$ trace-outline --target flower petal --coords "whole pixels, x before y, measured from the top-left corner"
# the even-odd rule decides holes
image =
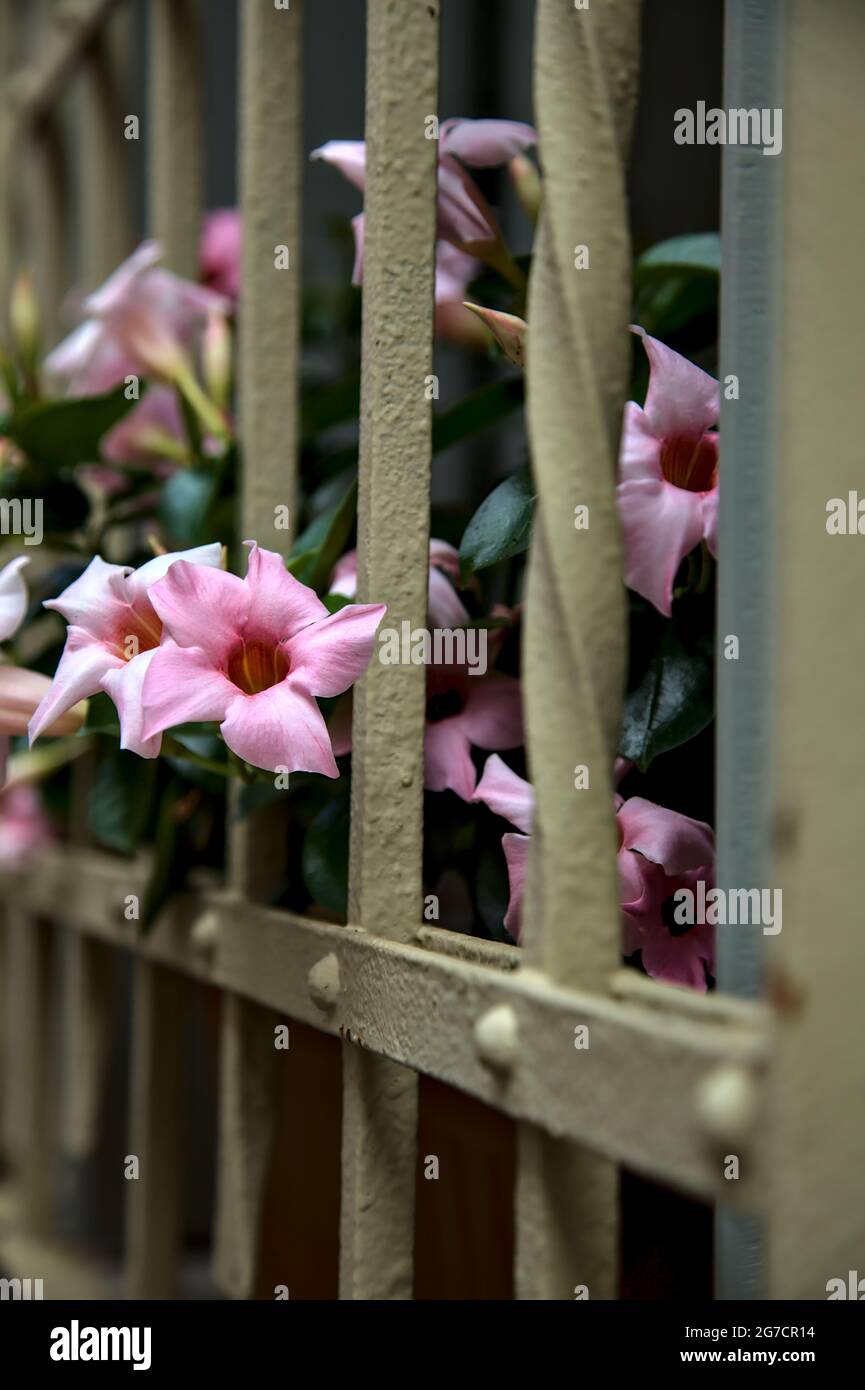
[[[333,697],[342,694],[363,674],[373,653],[376,631],[387,610],[385,605],[350,605],[321,620],[307,625],[285,644],[290,666],[289,680],[292,686],[299,686],[314,696]]]
[[[712,927],[697,925],[679,936],[673,936],[661,921],[655,926],[646,930],[641,941],[643,966],[650,976],[670,984],[681,986],[704,993],[707,988],[704,963],[712,970],[714,933]]]
[[[482,776],[472,797],[473,801],[484,803],[497,815],[502,817],[527,834],[531,832],[535,806],[534,792],[530,783],[511,770],[497,754],[492,754],[486,761]]]
[[[251,594],[246,584],[236,576],[220,569],[177,559],[168,569],[164,576],[149,587],[148,598],[172,639],[181,647],[201,647],[213,665],[226,661],[229,651],[242,640],[251,605]]]
[[[150,739],[170,727],[190,721],[219,721],[224,718],[233,700],[238,697],[238,689],[222,672],[215,668],[208,654],[199,647],[179,647],[169,641],[151,653],[142,653],[152,658],[145,670],[140,696],[144,709],[141,731],[143,738]],[[142,660],[139,655],[130,665]]]
[[[659,479],[663,477],[661,466],[661,441],[655,435],[644,411],[632,400],[625,405],[619,455],[619,482],[637,479]]]
[[[441,124],[439,135],[439,152],[454,155],[473,167],[495,167],[505,163],[516,154],[539,143],[537,133],[529,124],[504,120],[486,119],[450,118]]]
[[[702,495],[703,535],[710,552],[714,558],[718,559],[718,523],[719,491],[717,487]]]
[[[40,673],[24,668],[0,665],[0,735],[21,735],[27,731],[28,722],[51,687],[51,679]],[[76,732],[82,721],[82,712],[64,715],[48,732],[59,734]]]
[[[131,751],[143,758],[153,758],[159,755],[161,744],[161,734],[146,739],[143,734],[145,711],[142,701],[142,690],[145,677],[152,660],[156,656],[158,648],[141,653],[131,660],[106,672],[102,679],[102,687],[109,695],[117,708],[121,727],[120,748]]]
[[[530,837],[509,832],[502,837],[502,845],[507,864],[510,889],[510,899],[508,909],[504,919],[504,925],[518,945],[522,938],[522,910],[529,851]]]
[[[471,800],[476,783],[476,773],[470,753],[470,742],[463,725],[462,715],[426,725],[424,750],[425,758],[424,786],[431,791],[452,790],[465,801]]]
[[[709,825],[639,797],[631,797],[624,802],[618,813],[618,822],[623,835],[623,849],[635,850],[653,862],[662,866],[669,877],[714,863],[714,833]]]
[[[132,602],[146,595],[150,586],[160,580],[175,562],[182,560],[192,564],[204,565],[213,568],[220,568],[222,559],[222,546],[218,541],[178,552],[172,552],[158,555],[135,570],[127,579],[127,588]]]
[[[247,574],[243,582],[250,596],[246,635],[251,640],[279,641],[289,638],[311,623],[328,617],[328,610],[312,589],[302,583],[289,573],[281,555],[261,548],[254,542],[247,541],[250,547]]]
[[[438,236],[448,241],[457,243],[458,248],[472,247],[475,243],[493,240],[497,234],[492,213],[472,178],[455,159],[445,156],[438,161]]]
[[[49,689],[36,710],[29,724],[30,745],[63,715],[81,700],[95,695],[100,689],[106,671],[123,664],[121,658],[113,656],[90,633],[74,625],[69,627],[65,646]]]
[[[505,750],[520,746],[524,739],[520,682],[516,678],[496,672],[484,677],[470,677],[466,704],[460,716],[465,730],[472,744],[487,750]]]
[[[335,778],[339,775],[324,719],[314,699],[286,680],[256,695],[240,695],[233,701],[221,726],[221,733],[226,743],[239,757],[253,765],[271,771],[284,767],[288,772],[305,771]]]
[[[8,640],[18,629],[27,611],[28,599],[27,589],[21,571],[29,562],[28,555],[20,555],[11,560],[0,572],[0,642]]]
[[[363,191],[365,184],[365,141],[343,141],[331,140],[312,151],[310,158],[316,160],[320,159],[335,166],[347,180]]]
[[[644,409],[653,433],[659,439],[682,436],[699,439],[708,428],[718,422],[720,407],[720,389],[718,381],[681,355],[648,334],[641,327],[635,326],[631,330],[641,337],[650,362],[650,379]]]
[[[71,624],[84,629],[93,637],[99,639],[105,634],[113,634],[128,616],[128,592],[126,583],[129,567],[106,562],[97,554],[90,562],[84,572],[55,599],[45,601],[42,607],[58,612]]]
[[[617,490],[617,501],[625,541],[625,584],[647,599],[665,616],[671,616],[673,582],[681,561],[700,540],[703,534],[702,495],[686,491],[666,482],[646,479],[619,483]]]

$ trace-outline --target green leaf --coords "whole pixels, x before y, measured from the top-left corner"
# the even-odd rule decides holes
[[[132,854],[138,847],[149,817],[155,782],[156,765],[154,761],[143,759],[132,753],[114,748],[100,759],[88,800],[88,822],[91,833],[102,845],[122,853]]]
[[[683,270],[693,273],[703,273],[716,277],[720,274],[721,262],[721,242],[718,232],[681,235],[652,246],[638,258],[635,267],[635,280],[640,284],[672,270]]]
[[[90,698],[85,722],[81,734],[98,733],[119,737],[120,730],[119,719],[115,706],[108,695],[103,692],[99,692]]]
[[[312,898],[325,909],[343,918],[347,917],[348,864],[350,819],[350,801],[347,795],[329,803],[315,816],[308,829],[304,842],[301,861],[304,881]]]
[[[714,715],[713,652],[711,635],[703,633],[692,639],[685,637],[672,622],[667,627],[653,655],[635,688],[626,697],[622,732],[619,745],[620,754],[634,762],[641,771],[645,771],[656,757],[692,739],[710,723]]]
[[[462,583],[467,582],[473,572],[487,567],[525,551],[530,543],[534,510],[534,497],[531,476],[528,467],[524,467],[506,479],[485,499],[467,525],[460,547],[460,566]]]
[[[105,434],[135,407],[138,401],[126,399],[124,385],[104,394],[72,399],[63,399],[27,405],[12,415],[3,428],[3,433],[11,437],[30,458],[53,468],[97,461],[100,456],[100,444]],[[142,383],[140,398],[147,384]]]
[[[342,498],[324,515],[316,519],[298,539],[288,565],[289,571],[302,582],[319,591],[324,588],[337,561],[344,550],[355,523],[357,507],[357,480],[354,479]]]
[[[207,519],[217,491],[218,481],[213,471],[179,469],[167,479],[162,489],[160,500],[160,514],[167,531],[173,540],[184,548],[206,542]]]

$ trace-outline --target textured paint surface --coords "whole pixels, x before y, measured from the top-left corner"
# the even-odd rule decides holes
[[[861,1033],[865,946],[860,879],[865,749],[861,731],[865,674],[865,541],[861,535],[828,535],[826,503],[862,486],[861,410],[865,285],[862,278],[861,229],[865,220],[865,183],[861,177],[865,124],[861,90],[861,56],[865,42],[865,9],[855,0],[829,0],[820,7],[795,0],[788,6],[784,106],[785,185],[782,255],[784,372],[778,406],[780,492],[776,500],[779,611],[777,689],[782,692],[773,755],[776,771],[774,883],[783,889],[783,931],[766,942],[768,992],[778,1013],[778,1053],[768,1116],[771,1170],[767,1289],[769,1298],[825,1298],[827,1281],[862,1268],[865,1232],[862,1175],[865,1168],[865,1061]]]
[[[368,7],[366,134],[365,238],[358,528],[358,599],[386,603],[388,627],[409,619],[413,628],[426,625],[432,408],[425,389],[433,366],[432,348],[437,144],[425,138],[425,120],[436,111],[438,76],[438,2],[407,7],[401,0],[370,0]],[[422,875],[423,737],[426,674],[421,666],[384,666],[374,658],[354,693],[349,913],[351,921],[392,940],[413,936],[421,915]],[[414,1074],[348,1045],[344,1051],[343,1152],[340,1297],[357,1299],[412,1297],[417,1080]]]
[[[611,790],[625,679],[625,596],[615,490],[616,459],[629,360],[630,258],[624,178],[637,75],[639,3],[629,0],[577,12],[551,0],[538,0],[535,56],[535,98],[544,178],[544,205],[528,300],[532,342],[527,375],[529,434],[538,504],[528,578],[523,678],[527,713],[529,771],[538,797],[523,930],[526,956],[559,982],[604,991],[619,959],[618,889]],[[612,1297],[615,1289],[617,1175],[612,1165],[592,1154],[555,1145],[547,1136],[524,1128],[519,1137],[517,1292],[520,1298],[572,1298],[575,1285],[587,1285],[591,1297]],[[589,507],[589,529],[574,528],[575,507]],[[590,269],[575,269],[576,246],[587,245]],[[575,768],[588,767],[589,787],[575,791]],[[589,1053],[575,1051],[569,1041],[570,1065],[579,1068]]]

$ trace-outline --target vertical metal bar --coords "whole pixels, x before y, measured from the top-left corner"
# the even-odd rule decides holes
[[[241,6],[241,57],[239,177],[243,223],[243,266],[240,323],[240,408],[244,445],[241,509],[243,536],[287,554],[291,544],[297,483],[301,279],[300,268],[300,197],[302,158],[302,2],[298,0],[287,10],[256,4]],[[280,1053],[274,1048],[277,1014],[225,993],[222,1003],[219,1166],[214,1267],[219,1286],[235,1297],[249,1297],[254,1292],[262,1202],[272,1141]],[[280,880],[284,861],[286,820],[281,807],[270,807],[237,821],[235,795],[229,829],[230,884],[243,900],[267,901]],[[276,508],[288,506],[292,526],[276,530]],[[277,251],[282,245],[288,248],[288,269],[278,268]],[[243,934],[243,916],[238,912],[234,929]]]
[[[625,673],[625,603],[615,489],[617,448],[627,381],[630,254],[624,180],[638,69],[639,2],[622,0],[584,10],[540,0],[536,11],[535,98],[545,182],[544,206],[528,302],[533,335],[527,375],[529,432],[539,501],[529,571],[523,668],[530,768],[537,800],[525,921],[526,962],[564,983],[605,992],[620,955],[612,783]],[[520,1127],[517,1208],[517,1293],[520,1298],[573,1298],[575,1286],[585,1286],[590,1298],[613,1296],[615,1286],[617,1174],[612,1163]],[[573,519],[577,504],[589,506],[590,529],[576,532]],[[588,245],[591,270],[575,270],[575,245]],[[589,787],[575,791],[575,767],[588,767]]]
[[[408,7],[396,0],[371,0],[368,7],[365,212],[366,224],[363,317],[359,511],[358,515],[359,597],[388,603],[388,624],[425,625],[428,558],[431,414],[424,387],[433,365],[432,337],[437,144],[425,138],[425,119],[436,112],[438,81],[438,2]],[[420,919],[422,854],[424,670],[416,666],[383,666],[374,659],[355,692],[353,742],[351,857],[349,891],[349,920],[392,939],[404,939]],[[340,1298],[411,1298],[418,1078],[412,1073],[346,1044],[344,1051],[343,1153]]]
[[[5,1043],[5,1106],[6,1146],[21,1183],[22,1218],[28,1230],[42,1236],[52,1233],[56,1169],[56,1132],[57,1104],[55,1054],[56,1037],[52,993],[52,949],[51,928],[44,921],[34,920],[11,904],[6,907],[7,937],[7,1007],[8,1028]]]
[[[130,14],[120,13],[97,33],[85,53],[80,80],[80,212],[79,224],[81,281],[88,291],[96,287],[131,252],[133,239],[130,151],[135,147],[124,138],[123,117],[128,114]]]
[[[180,1241],[183,1177],[183,1115],[184,999],[188,985],[177,975],[163,967],[139,959],[135,964],[130,1107],[130,1154],[138,1160],[138,1177],[128,1179],[126,1242],[126,1272],[129,1297],[144,1299],[172,1297],[175,1289]]]
[[[153,235],[162,243],[167,263],[175,272],[195,279],[197,275],[199,231],[204,192],[203,106],[199,0],[150,0],[148,95],[149,107],[149,222]]]
[[[61,334],[60,303],[71,282],[71,258],[68,231],[71,220],[71,206],[65,135],[62,121],[55,111],[46,114],[28,129],[24,157],[27,162],[28,210],[29,237],[26,244],[33,249],[23,258],[32,268],[39,302],[45,343],[50,347]]]
[[[865,683],[865,545],[863,541],[861,435],[864,299],[860,234],[865,216],[865,182],[861,177],[865,124],[861,93],[861,55],[865,41],[865,9],[854,0],[829,0],[818,9],[802,0],[785,5],[783,227],[781,254],[783,376],[777,401],[779,464],[774,516],[777,528],[777,645],[774,761],[773,880],[783,893],[783,930],[765,939],[768,991],[778,1016],[777,1047],[771,1075],[767,1297],[824,1299],[841,1284],[843,1297],[862,1297],[849,1283],[861,1277],[865,1230],[861,1185],[865,1161],[865,1053],[860,1042],[865,954],[859,876],[865,756],[862,734],[862,694]],[[833,534],[829,525],[843,506],[847,533]]]
[[[139,1160],[139,1179],[130,1181],[127,1204],[127,1268],[131,1294],[138,1297],[170,1297],[175,1284],[182,1213],[182,1108],[185,982],[164,968],[138,959],[134,968],[134,1011],[132,1069],[131,1151]],[[195,279],[203,188],[202,103],[198,0],[151,0],[149,67],[150,119],[149,216],[151,229],[162,244],[168,265],[179,273]]]
[[[14,170],[16,141],[19,135],[17,115],[8,84],[13,71],[17,55],[18,20],[16,0],[0,0],[0,102],[0,335],[5,336],[7,330],[9,298],[14,270],[16,249],[15,242],[14,198],[16,185]]]
[[[728,144],[722,154],[721,381],[735,375],[741,386],[736,399],[722,392],[720,433],[722,454],[717,679],[717,820],[718,886],[727,889],[768,884],[769,869],[770,772],[769,737],[776,702],[771,688],[774,629],[772,594],[772,519],[776,494],[773,445],[779,342],[778,228],[783,158],[764,157],[761,147]],[[784,4],[779,0],[726,0],[724,78],[726,109],[780,107],[780,70]],[[756,1219],[720,1206],[716,1223],[716,1296],[721,1299],[758,1297],[760,1292],[760,1230]],[[761,935],[755,930],[717,932],[717,982],[723,991],[754,998],[762,985]]]

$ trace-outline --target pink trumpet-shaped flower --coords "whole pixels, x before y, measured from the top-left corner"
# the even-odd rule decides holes
[[[438,170],[438,235],[463,250],[470,251],[476,244],[497,239],[498,232],[492,212],[464,165],[480,168],[505,164],[514,155],[537,143],[537,135],[532,127],[519,122],[452,118],[442,123],[439,131]],[[364,141],[330,141],[313,151],[312,158],[320,158],[336,166],[349,181],[362,190],[365,183],[366,150]]]
[[[433,538],[429,545],[429,569],[428,612],[431,623],[438,628],[460,627],[470,622],[469,615],[458,595],[451,580],[459,580],[459,555],[456,549],[447,542]],[[352,550],[341,557],[333,569],[329,592],[353,599],[357,591],[357,550]]]
[[[710,886],[714,871],[714,839],[710,826],[636,796],[626,800],[617,795],[615,801],[619,840],[617,862],[625,955],[641,949],[643,965],[650,976],[701,991],[706,991],[705,965],[711,970],[713,962],[713,930],[708,926],[698,924],[683,930],[668,925],[669,907],[676,891],[684,886],[693,889],[700,878]],[[529,843],[535,808],[533,788],[495,755],[488,759],[472,800],[485,803],[493,812],[517,827],[523,834],[506,834],[501,838],[509,872],[510,900],[504,924],[516,941],[520,941],[522,902]]]
[[[384,605],[350,605],[332,615],[313,591],[289,574],[281,557],[251,542],[246,579],[218,570],[207,570],[179,561],[150,591],[151,601],[171,640],[154,653],[143,684],[144,735],[151,739],[170,726],[187,721],[219,721],[224,741],[239,758],[266,770],[308,771],[334,777],[338,775],[328,732],[315,698],[338,696],[357,680],[370,660],[377,627],[386,610]]]
[[[157,265],[162,252],[157,242],[146,241],[114,271],[102,286],[84,300],[85,320],[46,357],[44,365],[48,375],[66,379],[71,395],[86,395],[106,391],[122,382],[127,375],[154,375],[170,380],[184,367],[187,353],[205,326],[209,312],[228,313],[231,308],[229,301],[211,290],[177,276]]]
[[[121,746],[149,759],[160,753],[161,737],[143,734],[141,692],[146,670],[165,636],[162,622],[151,601],[152,586],[178,561],[193,570],[220,566],[221,546],[216,543],[181,552],[159,555],[133,572],[129,567],[105,562],[99,555],[93,558],[84,573],[56,599],[46,602],[44,607],[58,611],[68,622],[67,640],[51,685],[35,712],[29,726],[31,743],[55,724],[59,717],[82,699],[105,690],[118,708],[121,730]]]
[[[681,560],[704,538],[711,553],[717,556],[718,433],[710,428],[718,423],[720,398],[718,381],[640,328],[633,329],[642,339],[650,362],[650,379],[644,409],[632,402],[626,404],[620,449],[617,497],[625,544],[626,584],[653,604],[665,617],[671,614],[673,583]]]
[[[241,267],[242,221],[239,208],[225,207],[208,212],[204,219],[199,248],[199,256],[202,278],[209,288],[233,301],[238,299],[240,291]]]
[[[472,675],[461,665],[433,665],[428,666],[425,743],[425,788],[434,791],[452,790],[465,801],[471,800],[477,783],[477,776],[471,754],[472,747],[488,750],[509,750],[521,745],[524,739],[520,682],[514,677],[492,670],[482,676]]]

